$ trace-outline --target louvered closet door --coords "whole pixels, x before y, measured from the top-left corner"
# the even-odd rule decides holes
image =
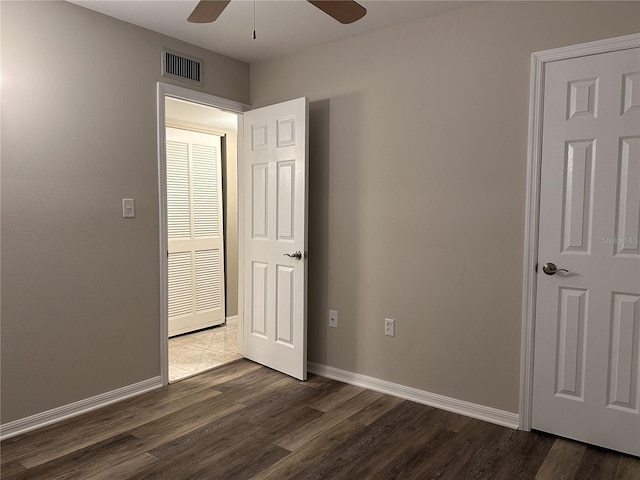
[[[225,319],[224,308],[224,272],[221,171],[220,136],[167,127],[166,146],[168,254],[168,301],[169,337],[223,323]]]

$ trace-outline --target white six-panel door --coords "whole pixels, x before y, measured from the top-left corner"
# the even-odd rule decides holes
[[[223,323],[225,319],[224,296],[224,257],[222,195],[221,190],[221,144],[219,136],[174,128],[166,128],[167,219],[168,241],[168,307],[169,337]]]
[[[306,335],[307,167],[308,163],[307,136],[308,103],[306,98],[302,98],[244,113],[244,150],[240,177],[243,184],[244,237],[242,246],[244,255],[244,292],[243,296],[244,352],[245,357],[302,380],[306,379]]]
[[[640,250],[638,241],[640,217],[640,48],[547,63],[545,75],[540,211],[532,424],[533,428],[640,456]],[[568,269],[552,274],[543,272],[544,263],[554,263],[558,269]]]

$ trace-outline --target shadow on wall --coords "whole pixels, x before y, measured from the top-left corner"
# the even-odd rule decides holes
[[[359,306],[358,297],[361,283],[358,246],[361,233],[360,202],[360,170],[358,166],[361,136],[358,131],[360,110],[357,95],[346,95],[309,103],[309,232],[308,327],[308,359],[313,362],[338,368],[357,357],[357,346],[352,340],[359,338],[355,329]],[[338,310],[338,329],[327,327],[329,309]]]
[[[309,262],[308,269],[308,360],[322,364],[326,363],[327,330],[324,312],[328,312],[328,281],[329,259],[328,255],[329,237],[329,193],[330,149],[330,131],[329,127],[330,111],[330,101],[326,99],[309,103],[309,178],[308,233]]]

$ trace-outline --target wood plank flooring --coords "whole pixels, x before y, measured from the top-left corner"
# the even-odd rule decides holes
[[[142,479],[243,479],[339,479],[358,480],[427,479],[556,480],[565,479],[594,480],[603,479],[640,480],[640,459],[539,433],[516,431],[317,376],[311,376],[307,382],[300,382],[249,361],[243,360],[105,408],[3,441],[0,445],[0,477],[7,480],[30,479],[89,479],[93,480]]]

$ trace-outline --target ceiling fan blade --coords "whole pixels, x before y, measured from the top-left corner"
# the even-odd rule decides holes
[[[308,2],[312,4],[342,24],[347,24],[355,22],[365,16],[366,10],[363,6],[352,0],[308,0]]]
[[[210,23],[215,21],[227,6],[230,2],[230,0],[201,0],[196,6],[188,18],[188,22],[195,23]]]

